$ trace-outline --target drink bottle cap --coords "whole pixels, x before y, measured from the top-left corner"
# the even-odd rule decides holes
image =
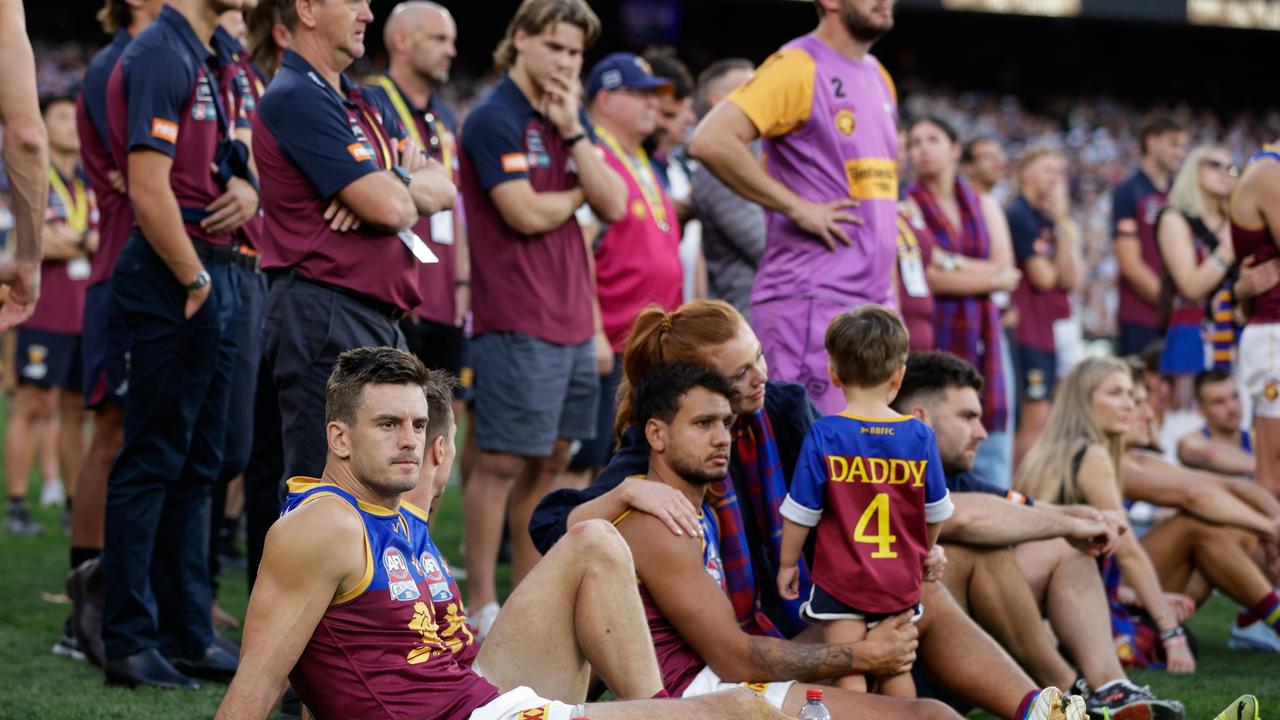
[[[823,700],[823,689],[809,689],[806,694],[807,700]]]

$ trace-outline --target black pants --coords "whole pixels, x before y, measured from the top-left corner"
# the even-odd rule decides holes
[[[230,379],[236,364],[241,305],[239,278],[232,267],[205,259],[211,278],[210,298],[190,320],[183,318],[188,294],[137,230],[123,250],[115,270],[112,301],[119,304],[132,338],[124,416],[124,443],[109,476],[103,555],[103,639],[107,658],[116,659],[155,647],[168,657],[199,657],[213,639],[208,558],[209,492],[222,466]]]
[[[327,380],[340,354],[349,349],[370,346],[391,346],[406,350],[405,339],[395,319],[353,298],[294,276],[283,276],[273,282],[268,294],[263,326],[264,367],[269,368],[277,398],[282,432],[284,468],[282,481],[295,476],[320,477],[328,454],[325,427],[325,393]]]

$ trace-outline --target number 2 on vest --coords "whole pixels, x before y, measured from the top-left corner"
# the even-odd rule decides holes
[[[843,82],[841,78],[833,77],[830,80],[833,87],[833,93],[835,98],[845,98],[846,96],[843,87]]]
[[[897,539],[896,535],[890,534],[890,496],[885,493],[877,493],[859,519],[855,527],[854,538],[855,542],[872,544],[878,547],[870,556],[874,559],[888,559],[898,557],[898,553],[891,548]],[[866,530],[874,517],[876,525],[876,530],[874,534],[868,534]]]

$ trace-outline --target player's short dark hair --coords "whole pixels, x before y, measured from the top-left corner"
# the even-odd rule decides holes
[[[599,18],[585,0],[523,0],[509,23],[505,34],[492,55],[496,70],[501,73],[506,72],[514,64],[517,54],[514,42],[516,31],[521,30],[530,35],[537,35],[558,23],[563,22],[583,30],[585,37],[584,47],[590,47],[599,38],[602,26]]]
[[[325,417],[326,422],[342,422],[349,425],[354,424],[364,389],[370,385],[415,385],[424,390],[429,378],[428,371],[416,356],[392,347],[362,347],[346,351],[339,355],[338,360],[328,379],[326,386]]]
[[[686,64],[680,59],[675,48],[668,46],[656,46],[648,49],[643,53],[642,57],[650,66],[654,76],[667,80],[673,84],[674,96],[681,101],[694,93],[694,79]]]
[[[745,58],[734,57],[720,59],[712,62],[698,75],[695,92],[695,111],[700,117],[710,111],[709,101],[707,96],[709,86],[734,70],[754,70],[755,66],[751,61]]]
[[[894,311],[880,305],[868,304],[840,314],[832,320],[825,333],[824,342],[832,368],[842,384],[857,387],[872,387],[888,382],[896,371],[905,364],[909,353],[909,334],[899,315]]]
[[[681,400],[691,389],[701,387],[730,399],[733,392],[731,381],[721,374],[701,365],[681,362],[667,365],[645,376],[636,383],[632,391],[633,416],[637,427],[644,427],[651,418],[668,423],[672,422],[678,412]]]
[[[912,352],[907,360],[904,379],[892,406],[898,412],[907,413],[915,405],[935,400],[951,388],[970,388],[980,393],[984,385],[984,379],[971,363],[955,355],[941,351]]]
[[[959,136],[956,130],[950,123],[938,116],[934,115],[927,115],[913,119],[907,128],[908,134],[918,126],[924,124],[930,124],[939,128],[949,139],[953,144],[959,141]]]
[[[98,21],[104,33],[108,35],[114,35],[118,30],[126,29],[132,24],[133,16],[132,8],[123,0],[105,0],[96,15]]]
[[[40,113],[42,117],[46,115],[49,109],[54,105],[60,103],[69,103],[73,105],[76,103],[76,96],[66,93],[51,93],[40,96],[38,101]]]
[[[1226,381],[1232,381],[1231,375],[1223,370],[1215,368],[1211,368],[1200,372],[1195,375],[1193,385],[1196,398],[1200,400],[1202,387],[1208,384]]]
[[[436,438],[447,434],[449,426],[454,419],[452,405],[455,391],[460,385],[457,377],[448,371],[437,369],[428,369],[425,386],[429,415],[426,431],[426,444],[431,445]]]
[[[999,145],[1000,141],[994,137],[986,136],[981,136],[970,140],[962,145],[961,163],[972,163],[975,159],[975,152],[978,146],[988,143]]]
[[[1148,150],[1148,140],[1153,137],[1158,137],[1169,133],[1184,132],[1185,128],[1172,117],[1160,115],[1149,118],[1140,126],[1138,134],[1140,153],[1145,156]]]

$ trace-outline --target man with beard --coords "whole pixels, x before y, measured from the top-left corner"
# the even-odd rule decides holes
[[[822,339],[829,322],[839,313],[865,303],[893,304],[893,266],[896,256],[898,117],[896,93],[892,79],[869,51],[876,41],[894,26],[891,0],[816,0],[820,21],[816,31],[790,42],[763,64],[756,76],[708,114],[694,134],[690,152],[738,194],[767,208],[767,242],[753,288],[751,314],[767,359],[778,378],[804,385],[817,405],[826,412],[837,412],[845,404],[841,392],[829,382]],[[762,168],[750,146],[761,136],[768,163]]]
[[[613,521],[630,547],[665,688],[674,697],[687,698],[739,686],[751,688],[789,716],[801,708],[812,683],[858,673],[890,674],[906,670],[915,656],[917,631],[908,612],[882,622],[858,642],[827,644],[749,634],[739,626],[724,585],[725,571],[719,550],[720,534],[712,490],[728,473],[732,439],[730,428],[736,419],[730,404],[731,382],[713,371],[685,363],[677,363],[643,377],[632,392],[634,419],[650,447],[649,465],[643,481],[663,483],[679,491],[699,512],[700,534],[675,535],[656,516],[629,510]],[[953,710],[933,701],[875,696],[828,686],[824,700],[835,718],[955,718]],[[1077,700],[1068,702],[1056,688],[1030,693],[1013,717],[1061,720],[1083,720],[1083,704]]]
[[[1242,429],[1242,403],[1239,389],[1230,375],[1222,370],[1210,369],[1197,374],[1194,381],[1195,396],[1199,410],[1205,421],[1203,427],[1180,438],[1177,447],[1178,460],[1189,467],[1230,475],[1252,475],[1257,467],[1253,453],[1252,435],[1249,430]]]

